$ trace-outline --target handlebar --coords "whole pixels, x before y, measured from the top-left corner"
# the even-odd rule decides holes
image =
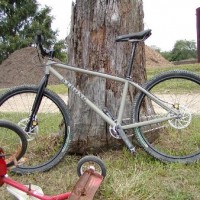
[[[52,59],[54,56],[55,52],[54,50],[50,50],[43,47],[42,43],[44,40],[44,38],[40,31],[38,31],[35,38],[35,41],[40,50],[41,54],[43,57],[47,56]]]

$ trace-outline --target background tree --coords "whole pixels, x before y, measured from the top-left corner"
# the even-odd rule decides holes
[[[155,45],[151,45],[150,48],[151,48],[159,53],[161,53],[161,49]]]
[[[171,60],[174,61],[185,60],[183,59],[197,58],[197,50],[195,41],[179,40],[175,43],[173,50],[172,48],[172,56]]]
[[[86,68],[87,69],[103,72],[123,77],[126,71],[130,56],[131,50],[131,44],[127,42],[116,43],[115,40],[116,36],[135,32],[143,30],[143,4],[142,0],[76,0],[76,1],[72,9],[71,32],[68,38],[69,48],[69,64]],[[82,153],[86,151],[97,150],[101,148],[120,145],[107,132],[108,128],[105,122],[102,121],[99,116],[92,111],[75,95],[70,92],[68,102],[75,125],[75,131],[74,145],[72,145],[73,151]],[[102,108],[107,107],[112,114],[116,116],[116,109],[118,109],[122,86],[111,81],[96,77],[92,77],[88,75],[84,75],[77,73],[69,72],[68,75],[74,85],[84,92],[84,94]],[[146,80],[146,75],[144,57],[144,45],[139,45],[137,49],[136,65],[135,65],[132,75],[135,82],[142,83]],[[126,115],[130,118],[132,111],[132,105],[135,92],[133,88],[129,88],[129,98],[127,101]]]
[[[66,63],[67,61],[67,47],[66,40],[60,40],[56,42],[54,47],[55,53],[55,57],[62,61]]]
[[[177,61],[184,60],[188,59],[197,58],[197,49],[195,41],[191,40],[178,40],[174,45],[172,51],[159,52],[163,55],[161,56],[165,57],[167,60],[172,61]]]
[[[56,42],[56,31],[51,30],[51,25],[53,18],[50,14],[51,8],[47,7],[39,9],[39,5],[36,0],[1,0],[0,3],[0,59],[0,63],[11,53],[18,49],[23,48],[28,46],[32,43],[35,36],[37,30],[40,30],[45,36],[46,41],[51,44]],[[58,55],[61,51],[61,45],[62,41],[57,45]]]

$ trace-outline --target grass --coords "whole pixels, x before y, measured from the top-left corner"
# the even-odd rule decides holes
[[[20,149],[21,145],[21,140],[20,136],[19,136],[12,130],[4,127],[0,127],[1,138],[0,139],[0,146],[2,147],[1,143],[2,145],[3,143],[3,148],[7,155],[11,155],[6,157],[6,162],[9,163],[13,161],[12,155],[18,156],[21,151]]]
[[[159,161],[154,159],[143,151],[142,149],[137,149],[137,153],[133,156],[124,148],[119,151],[109,151],[99,154],[99,155],[105,163],[107,168],[107,176],[96,194],[94,199],[99,200],[196,200],[200,199],[200,162],[186,165],[170,163],[165,164]],[[20,176],[10,173],[9,176],[25,184],[32,183],[40,186],[46,194],[53,194],[71,190],[78,178],[76,171],[77,163],[81,156],[65,156],[65,158],[56,166],[47,172]],[[149,78],[162,71],[169,70],[169,68],[152,68],[147,70]],[[181,66],[181,69],[185,69],[200,74],[200,65],[188,65],[186,66]],[[0,188],[1,198],[4,199],[10,199],[10,197],[6,190],[5,185]],[[54,92],[62,91],[61,86],[54,86]]]
[[[67,94],[68,90],[68,89],[64,84],[61,84],[57,85],[48,85],[48,89],[52,90],[53,91],[58,94]]]
[[[7,89],[1,89],[0,87],[0,95],[4,93],[6,90]]]
[[[169,67],[153,67],[145,69],[147,70],[147,78],[150,79],[156,75],[166,71],[177,69],[187,70],[197,74],[200,75],[200,64],[191,64],[187,65],[180,65]]]
[[[200,165],[196,163],[190,165],[174,164],[165,164],[153,159],[142,150],[138,149],[136,156],[131,156],[127,150],[123,149],[120,151],[110,151],[99,155],[105,163],[107,168],[107,176],[96,194],[94,199],[99,200],[147,200],[151,199],[160,200],[196,200],[200,198],[200,174],[199,176]],[[40,186],[46,194],[53,194],[66,191],[70,191],[78,178],[76,174],[76,165],[80,157],[76,156],[67,156],[58,165],[48,172],[43,173],[18,176],[10,173],[9,176],[26,184],[30,183],[35,184]],[[5,189],[5,186],[0,188],[2,199],[9,199],[9,196]]]

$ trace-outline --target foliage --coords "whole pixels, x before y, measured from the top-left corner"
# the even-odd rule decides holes
[[[179,40],[175,43],[173,50],[172,51],[172,61],[177,61],[186,59],[195,58],[196,58],[197,54],[196,56],[196,50],[197,50],[196,48],[195,41]]]
[[[55,43],[56,39],[56,31],[51,30],[51,25],[53,18],[50,14],[51,9],[47,6],[39,10],[39,5],[36,0],[17,0],[19,1],[13,0],[0,0],[0,33],[1,31],[0,40],[0,63],[5,59],[13,52],[18,49],[26,47],[32,44],[35,36],[36,31],[38,30],[42,31],[43,35],[45,35],[46,41],[53,43]],[[60,48],[58,53],[61,51]]]
[[[168,51],[162,52],[161,51],[162,56],[166,58],[167,60],[172,61],[177,61],[184,60],[188,59],[197,58],[197,50],[195,41],[191,40],[192,41],[186,40],[177,40],[175,44],[172,50],[173,51],[166,52]]]
[[[66,63],[67,61],[67,52],[65,51],[66,49],[66,44],[65,40],[61,40],[57,42],[56,43],[54,47],[55,53],[55,57],[62,61]]]
[[[161,49],[155,45],[151,45],[150,47],[159,53],[161,52]]]
[[[172,51],[166,51],[162,52],[162,50],[160,53],[163,57],[169,61],[172,61],[172,55],[173,57]]]

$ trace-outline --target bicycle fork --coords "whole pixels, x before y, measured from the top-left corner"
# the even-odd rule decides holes
[[[46,87],[48,82],[49,74],[46,74],[42,79],[39,84],[38,89],[37,95],[36,96],[32,107],[30,117],[29,115],[29,120],[26,126],[25,131],[28,132],[29,132],[30,128],[34,125],[35,126],[37,125],[36,118],[37,113],[41,103],[43,95],[44,90]],[[32,123],[35,121],[35,124]]]

